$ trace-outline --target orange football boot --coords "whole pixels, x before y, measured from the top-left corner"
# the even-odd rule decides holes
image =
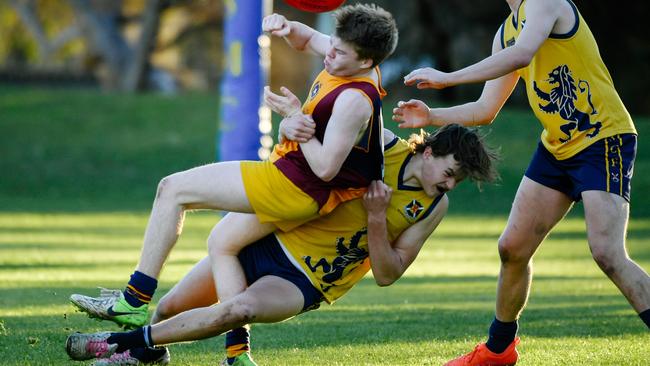
[[[518,353],[515,346],[520,343],[520,338],[517,337],[506,349],[504,352],[498,354],[491,351],[486,347],[486,343],[481,343],[475,347],[474,351],[448,362],[443,366],[510,366],[515,365],[518,359]]]

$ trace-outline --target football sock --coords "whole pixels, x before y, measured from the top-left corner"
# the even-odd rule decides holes
[[[126,351],[127,349],[149,347],[153,347],[153,341],[151,338],[151,326],[145,326],[132,331],[126,332],[112,333],[107,339],[107,343],[112,344],[119,344],[116,353],[120,353]]]
[[[650,327],[650,309],[648,309],[644,311],[640,313],[639,312],[639,316],[649,329]]]
[[[130,349],[131,356],[137,359],[143,363],[152,363],[160,359],[166,352],[166,348],[162,347],[161,348],[153,347],[145,347],[143,348],[138,348]]]
[[[501,322],[495,317],[489,329],[489,337],[486,345],[489,350],[495,353],[502,353],[514,340],[518,329],[518,325],[517,321],[511,322]]]
[[[227,355],[227,360],[228,364],[233,364],[235,357],[236,357],[250,350],[250,337],[248,329],[245,327],[239,327],[227,332],[226,337],[226,343],[225,343]]]
[[[124,292],[124,298],[132,307],[138,307],[151,302],[151,299],[157,287],[157,279],[150,277],[143,273],[135,270],[131,276],[127,286]]]

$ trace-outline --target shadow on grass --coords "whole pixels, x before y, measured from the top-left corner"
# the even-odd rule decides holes
[[[33,263],[10,263],[0,264],[0,270],[36,270],[69,269],[73,270],[78,269],[96,270],[100,265],[106,272],[116,270],[123,270],[125,266],[130,266],[135,265],[136,261],[133,259],[129,258],[127,259],[110,259],[112,260],[101,259],[101,264],[97,261],[82,261],[75,259],[75,262],[57,263],[53,262]],[[169,261],[167,265],[177,265],[190,266],[196,263],[196,260],[192,259],[175,259]],[[125,278],[131,273],[124,272]],[[61,250],[57,249],[58,253]]]
[[[286,322],[272,324],[254,325],[253,330],[256,347],[286,351],[296,347],[335,347],[356,344],[384,344],[388,341],[403,343],[428,342],[454,342],[485,335],[493,316],[492,310],[467,311],[436,307],[432,304],[427,308],[413,308],[407,305],[382,308],[366,305],[358,309],[352,309],[348,306],[345,310],[313,311]],[[628,316],[620,316],[624,306],[591,304],[581,306],[574,304],[560,310],[528,309],[520,322],[522,335],[540,338],[568,337],[581,338],[590,336],[607,337],[619,337],[625,335],[645,335],[647,330],[637,324],[640,320],[630,310]],[[56,349],[62,351],[64,337],[75,331],[89,332],[103,330],[118,331],[111,322],[97,322],[79,314],[68,313],[48,316],[3,317],[4,325],[10,335],[5,337],[9,344],[13,342],[21,343],[30,336],[60,342]]]
[[[300,327],[300,334],[306,335],[305,343],[310,338],[322,345],[335,345],[347,342],[342,339],[352,337],[357,342],[369,343],[378,342],[388,339],[407,342],[434,339],[456,340],[465,338],[473,332],[485,332],[493,316],[495,278],[488,276],[462,276],[458,277],[405,277],[392,287],[378,288],[370,278],[362,280],[351,293],[332,307],[323,304],[322,309],[299,316],[296,320],[267,327],[278,327],[280,334],[294,334],[293,328]],[[591,334],[596,328],[599,336],[644,333],[644,328],[630,326],[639,321],[623,297],[617,293],[602,293],[598,288],[578,294],[554,294],[534,293],[522,321],[526,334],[544,337],[558,334],[558,326],[562,328],[562,336],[579,337]],[[0,290],[0,308],[23,308],[68,306],[68,296],[73,293],[96,294],[94,282],[82,287],[86,282],[81,279],[78,284],[70,286],[52,286],[6,289]],[[68,317],[63,314],[52,316],[29,315],[14,317],[3,316],[7,324],[21,323],[28,327],[45,322],[71,323],[71,327],[85,329],[83,315],[74,315],[71,305]],[[536,282],[579,283],[583,281],[593,281],[594,277],[537,276]],[[158,292],[154,302],[169,289],[169,284],[164,284]],[[373,331],[359,333],[358,328],[365,329],[371,327]],[[294,345],[296,341],[288,337],[285,342]]]
[[[437,276],[433,277],[405,277],[392,287],[378,288],[371,279],[365,278],[345,297],[333,306],[323,305],[321,309],[306,313],[286,322],[274,324],[258,324],[253,327],[253,343],[255,348],[281,352],[291,352],[297,348],[342,348],[352,344],[381,346],[389,342],[396,344],[462,342],[484,338],[494,314],[494,296],[495,278],[491,276]],[[75,331],[91,332],[103,330],[118,331],[112,323],[90,320],[84,314],[76,312],[68,302],[69,295],[73,293],[97,294],[94,282],[81,278],[73,283],[23,288],[8,288],[0,290],[0,320],[5,330],[0,336],[0,355],[16,361],[11,364],[69,364],[63,349],[66,336]],[[546,338],[570,338],[643,336],[648,332],[621,295],[596,288],[581,294],[534,293],[520,323],[520,333],[523,337]],[[208,341],[174,346],[172,352],[180,356],[196,353],[222,355],[223,337]],[[577,286],[584,282],[593,284],[594,276],[537,276],[536,283],[548,287],[557,282]],[[154,305],[172,284],[164,282],[154,298]]]
[[[371,278],[364,278],[342,299],[332,309],[342,306],[371,305],[382,305],[389,306],[402,304],[406,301],[410,304],[445,304],[457,302],[467,305],[474,300],[493,299],[497,276],[419,276],[417,277],[404,277],[391,287],[379,288]],[[126,283],[111,281],[99,282],[82,278],[76,280],[44,286],[19,287],[0,289],[0,304],[8,304],[38,306],[60,305],[66,303],[69,296],[74,293],[95,294],[97,286],[120,288]],[[548,299],[548,304],[557,304],[559,299],[566,303],[572,300],[591,303],[608,302],[619,297],[596,294],[586,296],[568,295],[562,299],[555,297],[551,298],[547,296],[537,300]],[[540,276],[534,278],[535,283],[547,282],[568,283],[577,283],[605,279],[600,276]],[[97,263],[76,263],[70,264],[52,264],[49,268],[67,268],[76,269],[97,268]],[[173,283],[161,280],[154,301],[171,289]],[[108,273],[123,269],[103,264],[102,268]],[[172,264],[189,264],[194,262],[190,260],[174,260]],[[20,266],[10,266],[4,265],[0,268],[9,269],[20,269]],[[129,272],[124,271],[124,281],[128,279]],[[114,261],[116,265],[122,261]],[[324,308],[330,308],[324,304]]]

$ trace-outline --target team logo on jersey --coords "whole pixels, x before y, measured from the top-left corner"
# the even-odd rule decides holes
[[[404,207],[404,208],[406,215],[412,219],[414,219],[422,212],[424,208],[422,204],[416,200],[414,199],[409,203]]]
[[[505,42],[505,43],[507,47],[510,47],[515,45],[516,41],[514,37],[513,37],[509,39]]]
[[[538,88],[536,80],[533,83],[533,87],[538,97],[549,104],[544,105],[539,103],[539,108],[544,112],[550,114],[559,114],[567,123],[560,126],[560,130],[567,136],[559,139],[563,144],[571,139],[572,133],[576,128],[580,132],[592,129],[594,130],[585,136],[592,138],[598,134],[602,125],[600,121],[592,123],[590,117],[598,113],[592,102],[589,83],[585,80],[581,80],[576,84],[571,71],[567,65],[560,65],[554,69],[548,74],[549,78],[544,80],[553,86],[549,94]],[[575,103],[578,97],[576,91],[579,88],[581,93],[587,92],[587,100],[592,110],[590,114],[581,111],[576,108]]]
[[[345,242],[345,238],[339,236],[336,240],[336,251],[338,256],[333,259],[330,264],[326,258],[321,258],[313,265],[311,256],[304,256],[303,259],[311,271],[316,272],[320,266],[324,274],[321,278],[326,283],[331,284],[342,278],[345,270],[351,265],[356,263],[360,263],[369,255],[367,249],[359,247],[359,243],[362,237],[367,234],[367,227],[352,235],[347,246]],[[321,286],[323,291],[327,291],[331,286]]]
[[[310,100],[315,98],[318,94],[320,90],[321,86],[320,80],[313,85],[311,90],[310,93]]]

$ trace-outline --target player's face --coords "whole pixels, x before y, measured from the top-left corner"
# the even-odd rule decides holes
[[[359,73],[364,68],[370,67],[368,66],[369,60],[359,60],[357,53],[352,45],[335,36],[330,36],[330,46],[325,56],[324,63],[324,67],[329,74],[336,76],[352,76]]]
[[[428,196],[433,197],[451,190],[460,182],[459,175],[459,165],[458,161],[454,159],[453,155],[449,155],[436,157],[431,153],[431,149],[427,148],[423,154],[424,165],[422,165],[421,180],[421,184],[423,189]]]

